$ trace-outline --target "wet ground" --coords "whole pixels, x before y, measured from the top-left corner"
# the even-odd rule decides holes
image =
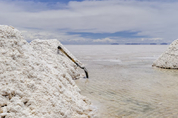
[[[156,59],[166,50],[168,46],[161,46],[153,45],[155,46],[142,45],[144,46],[138,45],[133,46],[123,45],[102,45],[98,46],[94,45],[85,45],[81,46],[75,45],[67,45],[66,47],[81,61],[85,64],[87,69],[88,69],[90,78],[88,79],[81,79],[75,81],[81,90],[81,93],[91,99],[94,104],[98,107],[99,118],[178,118],[178,70],[170,70],[155,68],[152,67],[152,62]]]

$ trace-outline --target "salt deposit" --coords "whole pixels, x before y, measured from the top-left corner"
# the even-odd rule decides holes
[[[80,94],[80,89],[77,87],[72,79],[79,78],[80,74],[77,70],[77,66],[73,64],[70,60],[63,55],[57,53],[57,45],[63,46],[56,40],[33,40],[30,44],[24,40],[20,32],[16,29],[8,26],[0,25],[0,89],[0,114],[1,118],[83,118],[94,117],[93,108],[89,100],[85,97]]]
[[[153,66],[160,67],[160,68],[173,69],[178,69],[178,40],[174,40],[176,41],[173,41],[166,51],[153,63]]]

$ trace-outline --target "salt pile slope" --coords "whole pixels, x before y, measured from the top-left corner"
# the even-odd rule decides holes
[[[153,63],[153,67],[154,66],[167,69],[178,69],[178,40],[176,40],[172,42],[167,50]]]
[[[59,41],[55,39],[47,40],[43,40],[35,39],[37,40],[33,40],[30,44],[33,49],[37,52],[39,58],[44,61],[53,68],[55,68],[57,73],[65,70],[66,72],[63,73],[67,73],[74,79],[75,79],[81,76],[80,75],[78,71],[77,72],[77,67],[65,54],[61,53],[60,52],[57,48],[59,46],[60,46],[74,59],[81,64],[81,62],[74,57]]]
[[[57,53],[57,48],[47,48],[56,45],[50,41],[46,41],[39,46],[34,43],[34,42],[30,44],[24,40],[21,34],[18,30],[8,26],[4,26],[0,25],[0,114],[1,118],[83,118],[94,117],[92,110],[90,101],[79,93],[79,89],[71,78],[75,78],[79,76],[79,74],[76,70],[76,66],[65,57]],[[55,43],[59,43],[56,39]]]

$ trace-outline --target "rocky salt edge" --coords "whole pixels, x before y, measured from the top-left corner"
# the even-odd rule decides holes
[[[8,26],[0,25],[0,89],[0,114],[1,118],[90,118],[95,117],[94,112],[94,108],[89,100],[85,97],[80,94],[80,89],[76,85],[73,79],[80,78],[80,74],[77,69],[77,66],[70,60],[63,55],[57,53],[57,45],[63,46],[60,42],[56,40],[33,40],[30,44],[24,40],[20,32],[16,29]]]
[[[153,63],[153,66],[160,67],[158,68],[173,69],[178,69],[178,40],[174,40],[176,41],[173,41],[165,52]]]

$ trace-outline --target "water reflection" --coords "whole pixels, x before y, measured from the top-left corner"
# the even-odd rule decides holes
[[[85,79],[75,81],[81,90],[81,93],[91,99],[93,103],[99,107],[100,118],[123,118],[121,117],[129,118],[177,118],[178,114],[178,70],[171,70],[156,68],[151,67],[153,61],[168,47],[166,46],[117,46],[91,46],[72,46],[67,46],[68,49],[78,58],[85,64],[89,72],[90,78],[89,80]],[[111,60],[116,60],[116,59],[121,61],[108,61]],[[95,60],[105,60],[103,61],[93,61]]]

